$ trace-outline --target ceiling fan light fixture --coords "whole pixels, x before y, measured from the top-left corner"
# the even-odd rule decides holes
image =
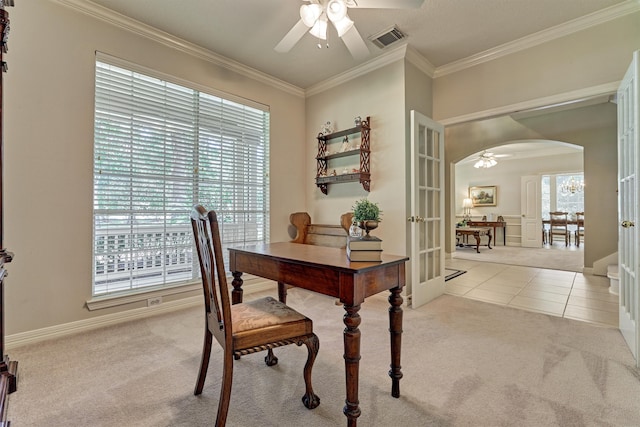
[[[316,37],[323,40],[326,40],[327,22],[327,17],[325,13],[322,13],[319,18],[315,22],[315,23],[309,32]]]
[[[307,5],[302,5],[300,8],[300,14],[301,18],[306,26],[310,28],[313,27],[316,22],[322,13],[322,6],[319,4],[311,4]]]
[[[333,22],[336,23],[342,20],[346,17],[347,13],[347,7],[343,0],[330,0],[327,4],[326,9],[328,18]]]
[[[337,21],[332,21],[334,26],[335,27],[339,37],[341,37],[348,31],[353,27],[354,23],[348,16],[349,15],[345,15],[341,20]]]
[[[480,156],[476,163],[474,165],[475,168],[489,168],[494,166],[498,163],[497,162],[494,157],[490,154],[483,152]]]

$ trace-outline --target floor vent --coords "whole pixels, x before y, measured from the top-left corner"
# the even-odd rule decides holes
[[[382,49],[398,41],[405,39],[406,35],[400,31],[397,27],[393,27],[375,35],[369,37],[369,40],[377,46]]]

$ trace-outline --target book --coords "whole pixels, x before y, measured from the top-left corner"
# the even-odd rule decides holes
[[[381,239],[370,235],[368,239],[361,238],[357,238],[349,237],[347,244],[347,247],[353,250],[382,250],[382,243]]]
[[[353,250],[347,247],[347,255],[350,261],[376,262],[381,262],[381,255],[382,251],[381,249],[375,250]]]

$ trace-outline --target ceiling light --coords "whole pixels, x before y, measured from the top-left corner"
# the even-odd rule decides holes
[[[562,193],[565,194],[574,194],[577,192],[582,192],[584,188],[584,182],[575,180],[573,176],[572,176],[569,181],[565,181],[560,187]]]
[[[354,23],[349,17],[345,15],[341,20],[337,21],[332,21],[337,31],[339,37],[341,37],[348,31],[353,27]]]
[[[328,18],[334,23],[339,21],[343,19],[347,14],[347,7],[343,0],[330,0],[327,4],[326,9]]]
[[[302,5],[300,8],[300,14],[301,18],[306,26],[310,28],[313,27],[316,22],[322,13],[322,6],[319,4],[311,4],[307,5]]]
[[[326,40],[327,22],[327,17],[325,13],[322,13],[320,17],[318,18],[313,26],[309,32],[316,37],[323,40]]]
[[[492,153],[489,153],[483,152],[480,156],[477,161],[474,165],[475,168],[489,168],[495,166],[497,163]]]

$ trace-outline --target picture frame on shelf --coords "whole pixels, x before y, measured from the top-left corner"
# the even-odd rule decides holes
[[[469,188],[469,198],[471,198],[474,207],[493,206],[497,206],[497,186],[474,186]]]

